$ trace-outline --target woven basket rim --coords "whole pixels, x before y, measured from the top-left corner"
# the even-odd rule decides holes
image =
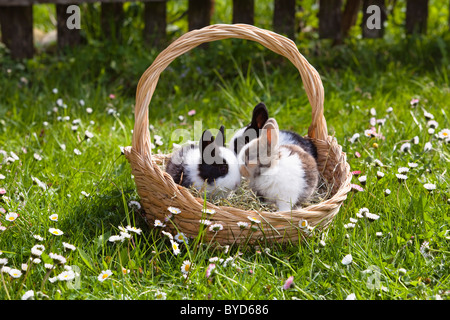
[[[346,156],[336,139],[328,134],[326,122],[323,112],[324,92],[322,82],[318,73],[300,53],[292,40],[268,30],[261,29],[251,25],[241,24],[219,24],[191,31],[183,35],[172,43],[158,55],[154,61],[142,75],[137,86],[135,110],[135,123],[133,133],[132,146],[124,148],[124,153],[131,165],[138,192],[144,204],[144,208],[148,215],[161,214],[154,208],[164,209],[168,202],[161,196],[152,200],[151,192],[163,195],[172,195],[178,206],[187,207],[181,203],[189,203],[189,212],[179,216],[179,221],[185,223],[192,221],[194,231],[198,223],[193,220],[200,218],[203,199],[197,198],[186,188],[176,184],[168,173],[161,170],[157,163],[158,158],[168,156],[159,154],[152,156],[148,114],[148,108],[160,75],[171,62],[179,56],[203,43],[230,38],[238,38],[256,41],[271,50],[289,59],[299,71],[309,101],[312,108],[312,121],[308,131],[308,137],[323,145],[329,150],[322,150],[320,154],[334,155],[330,161],[337,167],[332,170],[333,180],[337,171],[340,179],[338,188],[331,197],[321,202],[300,209],[287,212],[277,212],[246,210],[225,206],[217,206],[207,201],[206,206],[220,212],[219,217],[229,220],[225,213],[231,214],[231,220],[238,215],[246,214],[252,216],[261,215],[265,218],[278,218],[287,220],[308,218],[316,221],[311,225],[318,225],[327,226],[337,213],[351,188],[350,184],[351,178],[350,167],[346,160]],[[233,242],[233,227],[229,226],[231,233],[230,237],[224,236],[216,237],[217,241],[222,244]],[[325,163],[324,170],[328,168],[329,164]],[[295,233],[289,237],[297,237]],[[283,224],[280,229],[287,227]],[[278,235],[273,238],[279,240]]]

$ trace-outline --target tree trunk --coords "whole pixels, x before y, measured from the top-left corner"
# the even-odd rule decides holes
[[[344,38],[348,36],[350,30],[356,23],[359,11],[361,7],[361,0],[347,0],[345,6],[342,16],[342,24],[341,26],[342,38]]]
[[[428,0],[407,0],[406,7],[406,23],[405,25],[406,29],[406,33],[409,34],[418,33],[425,34],[427,30],[428,8]]]
[[[319,38],[324,39],[332,39],[339,40],[342,36],[341,31],[341,27],[342,11],[341,13],[342,1],[340,0],[319,0],[319,11],[318,15],[319,21]]]
[[[151,46],[160,47],[163,45],[166,39],[166,28],[167,24],[166,19],[166,1],[159,2],[145,2],[144,17],[145,24],[144,29],[144,39],[147,45]]]
[[[274,31],[278,33],[286,35],[289,39],[294,39],[295,35],[295,6],[296,0],[274,0],[273,26]]]
[[[254,24],[254,0],[233,0],[233,15],[232,22],[233,24],[237,23]]]
[[[382,38],[384,35],[384,23],[387,18],[387,10],[385,4],[385,0],[363,0],[363,13],[362,30],[362,34],[364,38]]]
[[[32,6],[9,6],[0,8],[0,22],[2,34],[2,40],[10,51],[13,58],[18,59],[30,58],[34,55],[33,34],[33,21]]]

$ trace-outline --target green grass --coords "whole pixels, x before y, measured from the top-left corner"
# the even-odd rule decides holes
[[[330,48],[327,41],[308,39],[299,43],[300,50],[322,76],[325,90],[325,114],[329,131],[341,143],[351,168],[368,177],[363,192],[351,192],[331,226],[323,232],[316,230],[306,242],[271,245],[263,242],[257,247],[248,246],[221,248],[209,243],[198,244],[200,236],[180,245],[180,254],[174,255],[170,242],[159,228],[148,228],[141,212],[128,204],[139,199],[129,165],[118,147],[130,145],[134,120],[133,110],[135,89],[140,76],[159,52],[142,47],[137,32],[129,24],[126,30],[135,37],[125,46],[94,41],[87,29],[88,44],[61,54],[42,54],[28,61],[12,61],[4,49],[0,47],[0,148],[8,154],[2,157],[0,187],[6,191],[0,204],[7,212],[16,212],[20,215],[13,223],[6,220],[6,213],[1,213],[0,222],[6,229],[0,233],[0,259],[7,258],[7,267],[20,269],[25,262],[29,268],[17,279],[0,272],[0,300],[19,299],[29,290],[34,290],[36,299],[154,299],[159,291],[168,299],[344,299],[353,292],[357,299],[449,299],[449,183],[448,179],[449,145],[429,134],[423,110],[430,112],[439,124],[436,133],[449,126],[449,35],[438,30],[424,37],[400,38],[397,29],[390,30],[385,40],[362,40],[352,37],[343,46]],[[263,100],[280,126],[306,134],[310,121],[310,108],[297,71],[291,64],[253,43],[234,39],[211,44],[206,50],[197,49],[179,58],[163,73],[150,106],[150,122],[165,143],[153,152],[169,152],[172,146],[171,133],[177,128],[193,129],[194,121],[202,120],[202,127],[218,128],[222,123],[229,128],[238,128],[248,121],[253,106]],[[49,253],[61,254],[79,275],[72,281],[49,281],[64,271],[62,264],[49,271],[43,263],[53,263]],[[363,131],[370,128],[370,108],[375,108],[377,119],[386,118],[385,125],[378,127],[384,138],[366,138]],[[107,240],[129,224],[143,230],[123,242],[113,243]],[[45,248],[39,264],[30,263],[31,247],[41,243]],[[399,167],[406,167],[412,162],[419,164],[408,172],[406,182],[399,183],[395,175]],[[357,217],[358,210],[365,207],[380,217],[375,221]],[[400,152],[400,145],[416,136],[420,141],[406,153]],[[180,267],[186,259],[193,263],[188,278],[184,277]],[[97,277],[105,270],[112,270],[112,275],[102,283]],[[295,284],[286,291],[281,287],[291,275]],[[216,263],[213,275],[207,279],[206,271],[210,263]],[[48,231],[54,226],[65,233],[57,237]],[[424,187],[424,183],[435,183],[436,189],[429,193]],[[344,266],[341,259],[352,254],[352,263]],[[14,152],[20,160],[9,163],[5,161]],[[208,260],[217,258],[227,260],[226,266]],[[226,17],[218,11],[216,20],[227,23]],[[177,16],[182,8],[170,8],[170,15]],[[354,133],[360,133],[359,142],[349,142]],[[63,249],[63,242],[74,245],[77,250]],[[419,98],[419,105],[411,108],[411,98]],[[357,219],[354,228],[347,228],[350,218]],[[430,141],[433,149],[424,153],[425,143]],[[58,214],[57,222],[49,220],[50,214]],[[376,172],[381,171],[386,175],[377,181]],[[46,239],[39,243],[32,235],[39,235]],[[433,18],[445,19],[435,9]],[[374,159],[380,160],[384,166],[376,168]],[[194,116],[186,115],[191,108],[197,110]],[[75,119],[79,119],[78,129],[72,128]],[[94,136],[85,140],[86,129]],[[383,195],[386,188],[392,190],[389,196]],[[184,123],[177,118],[181,115],[185,117]],[[180,23],[178,33],[186,26]],[[360,184],[355,175],[353,183]],[[41,187],[34,178],[44,183]],[[63,106],[56,104],[62,98]],[[130,271],[123,275],[122,268]]]

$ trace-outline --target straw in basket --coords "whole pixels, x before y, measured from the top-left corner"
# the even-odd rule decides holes
[[[174,223],[180,231],[189,237],[197,237],[201,224],[200,220],[205,218],[204,210],[204,199],[195,197],[189,190],[175,183],[170,175],[162,170],[159,165],[170,156],[162,154],[151,155],[151,139],[149,129],[148,108],[160,75],[176,58],[203,43],[230,38],[237,38],[255,41],[276,53],[289,59],[299,72],[312,109],[312,122],[308,130],[308,137],[317,145],[318,157],[318,168],[325,180],[333,186],[329,197],[323,201],[297,210],[283,212],[249,211],[227,206],[218,206],[207,202],[206,207],[215,211],[210,220],[223,226],[223,230],[216,233],[207,231],[205,235],[205,240],[213,239],[222,245],[246,242],[253,242],[263,239],[270,242],[295,242],[303,236],[298,223],[304,219],[313,227],[327,227],[337,213],[351,188],[350,183],[351,177],[350,168],[341,147],[334,137],[328,136],[326,121],[323,114],[324,92],[319,74],[299,52],[297,47],[293,41],[276,33],[250,25],[240,24],[227,25],[219,24],[188,32],[176,40],[160,53],[149,68],[143,74],[137,87],[135,110],[135,122],[131,147],[125,147],[124,152],[131,166],[138,192],[148,223],[152,225],[157,218],[163,222],[168,213],[168,207],[172,206],[181,209],[180,213],[172,217]],[[253,228],[242,231],[237,222],[250,222],[250,216],[260,221],[256,232]],[[168,229],[174,227],[167,222]]]

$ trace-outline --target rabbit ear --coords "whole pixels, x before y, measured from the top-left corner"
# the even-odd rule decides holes
[[[269,117],[267,108],[264,103],[258,103],[260,104],[256,105],[253,111],[252,120],[250,126],[256,130],[262,129],[265,123],[268,119]]]
[[[215,139],[211,132],[209,130],[205,130],[202,135],[201,139],[200,140],[200,149],[202,161],[204,158],[204,156],[208,156],[208,158],[210,154],[213,157],[215,157],[215,149],[213,146],[211,150],[205,154],[205,150],[209,145],[214,144]],[[211,149],[211,147],[207,149]]]
[[[278,125],[275,119],[271,118],[266,121],[266,122],[262,129],[263,129],[263,136],[266,141],[268,146],[275,146],[278,144],[279,130]]]
[[[220,128],[218,133],[216,137],[216,141],[215,141],[218,146],[222,146],[225,147],[225,129],[223,125]]]

